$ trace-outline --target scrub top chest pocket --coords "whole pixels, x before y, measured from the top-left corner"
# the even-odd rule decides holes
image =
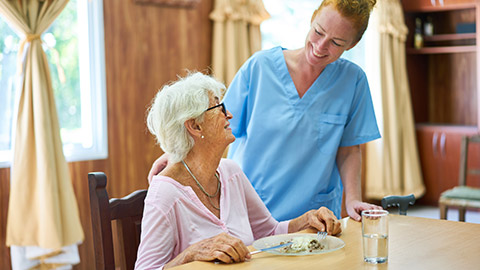
[[[317,119],[317,123],[319,132],[318,141],[317,141],[320,152],[327,154],[331,154],[336,153],[343,135],[343,133],[347,117],[346,115],[320,114]]]

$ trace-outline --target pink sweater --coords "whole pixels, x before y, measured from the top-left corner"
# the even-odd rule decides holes
[[[240,239],[247,245],[251,245],[254,240],[271,235],[287,233],[289,221],[278,222],[272,216],[238,165],[233,161],[226,159],[222,159],[218,169],[222,186],[220,198],[220,220],[204,206],[190,187],[182,185],[173,179],[163,176],[155,176],[148,189],[142,222],[141,242],[138,251],[135,269],[163,269],[163,266],[192,244],[204,239],[209,238],[224,232]]]

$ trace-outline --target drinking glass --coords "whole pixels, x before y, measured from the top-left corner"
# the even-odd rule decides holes
[[[366,210],[362,212],[362,224],[363,246],[364,261],[366,262],[375,264],[387,262],[388,258],[388,211],[384,210]]]

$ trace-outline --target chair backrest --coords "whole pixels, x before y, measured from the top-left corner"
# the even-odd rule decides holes
[[[469,170],[467,167],[468,163],[468,157],[469,147],[470,143],[480,143],[480,135],[473,135],[471,136],[465,136],[462,138],[461,149],[460,163],[459,176],[459,186],[465,186],[466,182],[467,174],[480,174],[480,169],[473,169]]]
[[[96,269],[115,269],[115,255],[117,255],[117,262],[120,262],[121,269],[134,269],[137,254],[137,250],[140,242],[141,222],[147,190],[137,190],[122,198],[118,199],[113,198],[109,200],[109,197],[106,189],[107,181],[106,175],[102,172],[93,172],[88,175],[92,228],[93,234]],[[116,222],[115,239],[112,234],[112,221]],[[114,252],[114,238],[117,248]]]
[[[415,196],[412,194],[404,196],[397,196],[391,195],[393,196],[387,196],[382,199],[381,202],[383,208],[386,209],[390,207],[398,207],[399,213],[401,215],[406,215],[409,205],[413,205],[415,202]]]

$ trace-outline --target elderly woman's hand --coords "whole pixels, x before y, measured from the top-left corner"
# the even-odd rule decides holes
[[[325,207],[322,207],[317,210],[311,210],[299,217],[290,221],[288,231],[289,233],[294,232],[309,228],[313,228],[322,231],[326,231],[330,235],[335,235],[341,233],[341,224],[335,216],[332,211]]]
[[[186,249],[164,267],[167,268],[194,261],[212,261],[217,260],[226,263],[241,262],[251,258],[250,252],[241,240],[225,233],[218,234],[219,235],[203,240],[192,245]]]

